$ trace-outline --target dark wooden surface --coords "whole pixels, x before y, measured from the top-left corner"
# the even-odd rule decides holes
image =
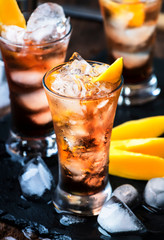
[[[95,21],[91,20],[87,20],[80,18],[76,18],[72,17],[71,20],[73,31],[69,47],[68,49],[67,58],[71,56],[74,51],[76,51],[85,59],[92,59],[99,55],[102,52],[106,50],[106,46],[104,34],[103,25],[101,21],[97,20]],[[21,230],[16,227],[10,225],[0,221],[0,239],[8,239],[5,237],[12,237],[17,240],[23,240],[30,239],[25,237]],[[57,2],[65,6],[74,6],[74,2],[79,7],[91,9],[99,12],[98,5],[98,1],[94,0],[80,1],[68,1],[58,0]],[[164,59],[164,32],[161,28],[157,30],[157,38],[155,46],[155,57],[159,59]],[[1,110],[0,114],[1,118],[10,111],[10,107]],[[40,239],[36,236],[34,236],[33,239]],[[39,1],[42,2],[44,1]]]

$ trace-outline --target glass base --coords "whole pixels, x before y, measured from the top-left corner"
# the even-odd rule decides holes
[[[161,90],[157,86],[158,82],[155,74],[152,74],[148,81],[138,84],[124,84],[121,94],[118,101],[118,105],[125,105],[129,106],[136,105],[140,105],[148,102],[153,100],[159,95]]]
[[[34,156],[39,155],[42,157],[51,157],[57,153],[56,135],[54,133],[48,136],[40,138],[30,138],[26,139],[21,137],[17,135],[12,131],[10,131],[10,135],[8,139],[6,144],[6,148],[7,152],[11,155],[12,159],[15,160],[20,159],[26,157],[30,157]]]
[[[74,213],[83,216],[89,216],[98,215],[102,207],[106,200],[108,200],[110,198],[112,191],[112,189],[110,183],[108,183],[105,189],[93,195],[83,196],[79,196],[68,193],[64,191],[58,186],[57,187],[54,194],[53,203],[58,213]]]

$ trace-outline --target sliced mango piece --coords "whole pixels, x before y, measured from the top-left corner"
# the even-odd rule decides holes
[[[121,77],[121,76],[123,69],[123,58],[121,57],[119,58],[111,65],[110,65],[108,69],[99,76],[96,78],[92,78],[91,82],[93,83],[99,81],[99,82],[103,82],[106,81],[104,82],[116,83]]]
[[[111,149],[114,148],[121,150],[132,152],[145,154],[159,157],[164,158],[164,138],[146,138],[144,139],[132,139],[116,141],[112,141],[111,144]]]
[[[140,1],[141,0],[124,0],[122,3],[110,1],[109,3],[106,3],[106,6],[109,10],[111,14],[113,19],[117,19],[120,21],[127,22],[127,27],[138,27],[143,25],[145,18],[145,3]],[[122,24],[122,22],[119,23]]]
[[[24,28],[26,27],[26,22],[24,17],[19,8],[16,0],[0,0],[0,23],[4,25],[15,25]]]
[[[109,172],[112,175],[127,178],[139,180],[148,180],[152,178],[159,177],[164,177],[164,159],[157,156],[147,155],[148,154],[137,153],[121,150],[114,148],[113,147],[110,151],[110,155]]]
[[[155,117],[150,117],[137,120],[128,121],[118,126],[113,128],[112,133],[111,140],[123,140],[127,139],[146,138],[153,138],[161,135],[164,134],[164,116],[153,116]]]

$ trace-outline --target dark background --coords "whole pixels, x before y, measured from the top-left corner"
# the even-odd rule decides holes
[[[21,194],[18,182],[18,176],[21,170],[21,164],[10,161],[10,157],[6,153],[4,144],[9,132],[10,120],[10,106],[0,110],[0,197],[0,239],[4,239],[8,236],[12,237],[18,240],[30,239],[25,236],[21,230],[30,227],[35,233],[32,234],[31,239],[36,239],[41,239],[40,235],[41,233],[43,238],[68,240],[93,239],[111,239],[100,234],[97,228],[96,217],[85,219],[84,223],[76,224],[66,227],[60,224],[60,218],[62,217],[55,213],[52,204],[46,204],[43,202],[30,201],[26,202],[20,198]],[[71,18],[71,22],[73,27],[73,31],[67,54],[67,60],[75,50],[85,59],[92,59],[107,62],[107,56],[106,45],[102,21],[97,0],[57,0],[51,2],[56,2],[63,6],[65,11]],[[157,30],[157,38],[155,48],[154,69],[159,81],[159,85],[161,89],[161,94],[156,100],[141,106],[129,107],[118,107],[115,120],[115,126],[128,120],[158,115],[164,115],[164,28],[159,23]],[[138,207],[135,211],[138,217],[142,219],[144,223],[149,229],[149,233],[141,236],[120,236],[112,237],[111,240],[160,240],[164,239],[164,214],[157,214],[145,211],[143,207]],[[125,179],[110,176],[110,178],[113,189],[119,185],[128,182],[134,185],[142,192],[146,182],[138,181],[132,181]],[[26,16],[38,4],[46,1],[18,1]],[[45,160],[57,180],[57,160],[52,162]],[[45,234],[48,230],[48,235]]]

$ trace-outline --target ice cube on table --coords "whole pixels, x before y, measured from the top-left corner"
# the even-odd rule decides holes
[[[103,229],[112,234],[116,233],[129,232],[145,232],[146,230],[143,224],[142,223],[134,214],[129,208],[127,208],[129,207],[116,197],[112,196],[103,206],[98,216],[97,220],[99,224]]]
[[[164,178],[151,178],[147,183],[145,187],[144,194],[144,199],[147,204],[155,208],[160,209],[164,209]]]
[[[23,167],[22,173],[19,177],[19,181],[22,192],[25,197],[42,197],[46,190],[51,190],[53,183],[53,177],[50,171],[40,156],[37,157],[32,159]]]
[[[54,3],[48,2],[50,3],[46,3],[39,5],[31,15],[27,23],[27,31],[25,35],[25,40],[27,41],[31,40],[33,42],[37,43],[41,43],[62,38],[69,30],[70,26],[69,19],[66,18],[63,9],[60,5]]]
[[[129,184],[124,184],[118,187],[113,191],[112,195],[117,197],[118,198],[127,205],[128,205],[128,207],[132,208],[136,206],[140,202],[141,198],[137,189],[131,185]]]

